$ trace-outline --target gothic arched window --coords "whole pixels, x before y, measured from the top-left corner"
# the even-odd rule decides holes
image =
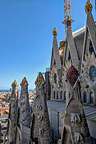
[[[94,94],[92,90],[90,93],[90,104],[93,104],[94,102]]]
[[[69,50],[68,60],[71,60],[71,55]]]
[[[56,65],[55,59],[54,61],[54,65]]]
[[[62,99],[62,90],[60,93],[60,99]]]
[[[91,41],[90,42],[89,51],[92,55],[93,52],[95,55],[96,56],[93,45]]]
[[[55,98],[55,90],[54,92],[54,100]]]
[[[57,100],[58,98],[58,90],[57,92]]]
[[[87,96],[86,91],[84,91],[83,96],[83,102],[86,103],[87,101]]]
[[[64,100],[66,100],[66,91],[64,91]]]
[[[57,81],[57,76],[55,72],[54,77],[54,82],[56,85]]]
[[[94,65],[90,67],[89,74],[91,80],[94,81],[96,80],[96,65],[95,67]]]

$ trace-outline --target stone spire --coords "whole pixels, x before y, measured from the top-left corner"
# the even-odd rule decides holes
[[[51,69],[52,67],[55,63],[56,68],[59,69],[61,68],[61,63],[60,59],[58,46],[57,41],[57,29],[55,27],[53,30],[53,42],[52,51],[51,64]]]
[[[34,101],[33,110],[33,116],[32,123],[31,132],[31,136],[32,142],[37,142],[39,144],[50,144],[50,129],[49,118],[47,105],[46,100],[46,93],[45,95],[46,90],[44,89],[46,89],[46,85],[44,81],[44,79],[42,73],[39,73],[39,74],[35,83],[37,88],[36,89],[36,97]]]
[[[8,135],[8,141],[9,143],[13,143],[16,144],[16,140],[17,128],[17,124],[18,110],[18,101],[17,103],[18,99],[17,100],[18,96],[18,85],[16,79],[12,84],[12,91],[10,100],[9,113],[9,120]]]
[[[71,20],[70,22],[69,18],[67,18],[67,44],[68,44],[67,48],[70,52],[72,63],[77,70],[78,70],[79,64],[79,60],[77,51],[75,43],[73,37],[72,33]]]
[[[21,88],[20,103],[20,116],[19,121],[20,119],[20,124],[25,126],[30,127],[30,118],[31,120],[30,111],[29,99],[28,88],[28,83],[26,79],[26,78],[25,76],[21,83]]]
[[[40,71],[35,82],[36,88],[39,88],[42,84],[44,82],[44,78],[41,72]]]
[[[21,90],[22,92],[28,90],[28,83],[26,79],[26,77],[24,77],[20,85],[21,85]]]
[[[83,48],[82,61],[85,60],[85,55],[87,54],[88,56],[88,53],[90,45],[90,40],[94,49],[95,54],[96,52],[96,26],[92,13],[92,9],[93,7],[91,2],[89,1],[91,0],[87,0],[87,2],[85,6],[85,11],[87,15],[86,26],[85,32],[84,43]]]
[[[17,95],[18,91],[18,84],[16,80],[14,80],[14,82],[12,84],[12,96],[16,95]],[[13,95],[13,94],[14,94],[15,95]]]
[[[72,22],[73,22],[71,14],[71,0],[64,0],[64,15],[65,19],[64,17],[64,22],[63,22],[65,25],[66,38],[67,46],[67,52],[69,53],[70,50],[71,59],[74,66],[78,71],[79,61],[79,59],[76,47],[73,37],[72,32]],[[65,64],[65,61],[64,62]]]
[[[68,23],[68,26],[69,28],[67,32],[67,39],[69,47],[71,54],[72,62],[67,65],[65,69],[66,73],[65,74],[67,78],[67,82],[66,80],[67,86],[67,91],[69,91],[68,95],[67,93],[68,100],[65,113],[64,122],[64,128],[63,130],[61,144],[73,144],[71,143],[78,144],[91,144],[93,143],[90,135],[88,127],[86,118],[84,113],[83,106],[80,99],[81,93],[79,77],[79,73],[78,69],[79,63],[78,55],[76,53],[76,49],[74,41],[71,30],[70,23]],[[92,5],[91,5],[89,0],[88,0],[85,8],[87,15],[87,21],[88,27],[91,32],[90,33],[92,32],[92,28],[94,28],[95,27],[90,27],[92,17],[91,13],[92,9]],[[94,26],[94,23],[93,24]],[[94,36],[94,33],[93,34]]]

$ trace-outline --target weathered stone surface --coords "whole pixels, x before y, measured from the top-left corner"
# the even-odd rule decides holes
[[[29,100],[28,87],[28,83],[25,77],[24,78],[21,83],[21,88],[20,103],[20,115],[19,119],[20,123],[21,124],[25,126],[30,127],[31,118],[30,109]]]
[[[44,79],[42,76],[42,81],[39,86],[36,82],[37,86],[36,84],[36,97],[34,102],[33,111],[32,123],[31,132],[31,137],[32,141],[36,141],[37,140],[39,144],[49,144],[50,142],[50,129],[49,118],[47,105],[46,100],[46,95],[45,91],[46,85],[44,81]],[[38,78],[38,82],[40,77],[38,76],[37,80]]]
[[[12,91],[10,100],[9,115],[9,120],[8,135],[8,142],[9,144],[12,143],[16,144],[16,140],[17,128],[17,124],[18,110],[18,94],[17,85],[18,87],[16,80],[15,80],[12,85]]]

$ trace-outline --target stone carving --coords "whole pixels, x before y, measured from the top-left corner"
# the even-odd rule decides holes
[[[80,114],[76,113],[71,113],[71,123],[77,124],[81,122]]]
[[[42,121],[43,120],[43,116],[42,115],[38,115],[38,120]]]
[[[82,75],[81,80],[82,82],[85,81],[88,83],[89,82],[91,82],[91,84],[94,82],[96,82],[95,80],[96,78],[96,58],[93,52],[92,54],[90,53],[89,52],[87,56],[87,53],[85,56],[85,60],[83,60],[82,64],[83,62],[82,66],[83,64],[82,69]]]
[[[44,135],[44,130],[45,129],[41,128],[39,130],[39,135],[42,136]]]
[[[67,99],[66,109],[64,121],[64,128],[62,136],[62,144],[73,144],[71,143],[78,144],[87,144],[89,140],[89,142],[90,144],[92,143],[91,138],[89,132],[88,126],[86,120],[85,115],[83,111],[83,107],[81,103],[80,96],[81,95],[80,92],[81,92],[80,90],[79,73],[76,69],[72,64],[70,61],[68,61],[64,68],[64,73],[66,77],[66,87],[69,92],[66,97]],[[85,134],[82,130],[83,127],[85,131],[86,129]]]
[[[76,86],[75,89],[71,90],[72,96],[72,97],[69,102],[66,108],[66,111],[64,121],[64,127],[66,128],[66,132],[65,130],[64,133],[67,133],[62,136],[62,144],[71,144],[73,142],[75,144],[75,143],[78,144],[87,144],[87,143],[89,140],[89,144],[91,144],[92,143],[89,132],[88,126],[86,120],[85,115],[83,111],[83,107],[79,99],[76,98],[76,94],[78,98],[78,96],[76,90],[78,87],[78,82]],[[66,142],[64,142],[65,136],[68,135]],[[69,127],[69,131],[67,131],[67,127],[68,129]]]
[[[74,135],[75,139],[75,144],[84,144],[84,140],[81,134],[76,132]]]
[[[84,88],[87,87],[87,89],[88,93],[91,89],[94,89],[95,91],[96,87],[96,69],[95,71],[96,63],[96,53],[95,55],[96,51],[96,26],[92,13],[92,7],[93,7],[91,2],[89,1],[91,0],[87,0],[86,7],[85,5],[85,10],[87,14],[86,26],[85,33],[84,42],[83,51],[82,58],[83,62],[82,60],[83,63],[81,69],[82,73],[81,71],[82,76],[81,74],[82,78],[81,79],[81,87],[83,92],[84,92]],[[87,101],[89,105],[90,103],[89,96],[87,96],[88,100],[89,101]],[[95,105],[95,100],[94,103]],[[87,86],[88,84],[88,88]]]
[[[85,103],[89,103],[89,104],[91,103],[90,98],[90,91],[93,91],[93,94],[96,88],[96,58],[93,52],[92,54],[90,53],[89,52],[87,56],[87,53],[85,56],[85,60],[83,60],[82,70],[81,77],[81,82],[80,80],[81,84],[82,97],[82,101]],[[95,104],[95,96],[94,99],[93,104]]]

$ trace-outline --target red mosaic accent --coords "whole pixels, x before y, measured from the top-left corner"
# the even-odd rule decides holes
[[[78,78],[79,75],[78,71],[73,67],[75,66],[71,66],[68,71],[67,73],[67,77],[71,85],[74,86],[75,83]]]
[[[21,83],[21,86],[24,87],[26,85],[28,85],[28,83],[26,79],[26,78],[25,76]]]
[[[41,72],[39,72],[38,76],[35,82],[35,85],[38,87],[41,85],[44,80],[44,78]]]

